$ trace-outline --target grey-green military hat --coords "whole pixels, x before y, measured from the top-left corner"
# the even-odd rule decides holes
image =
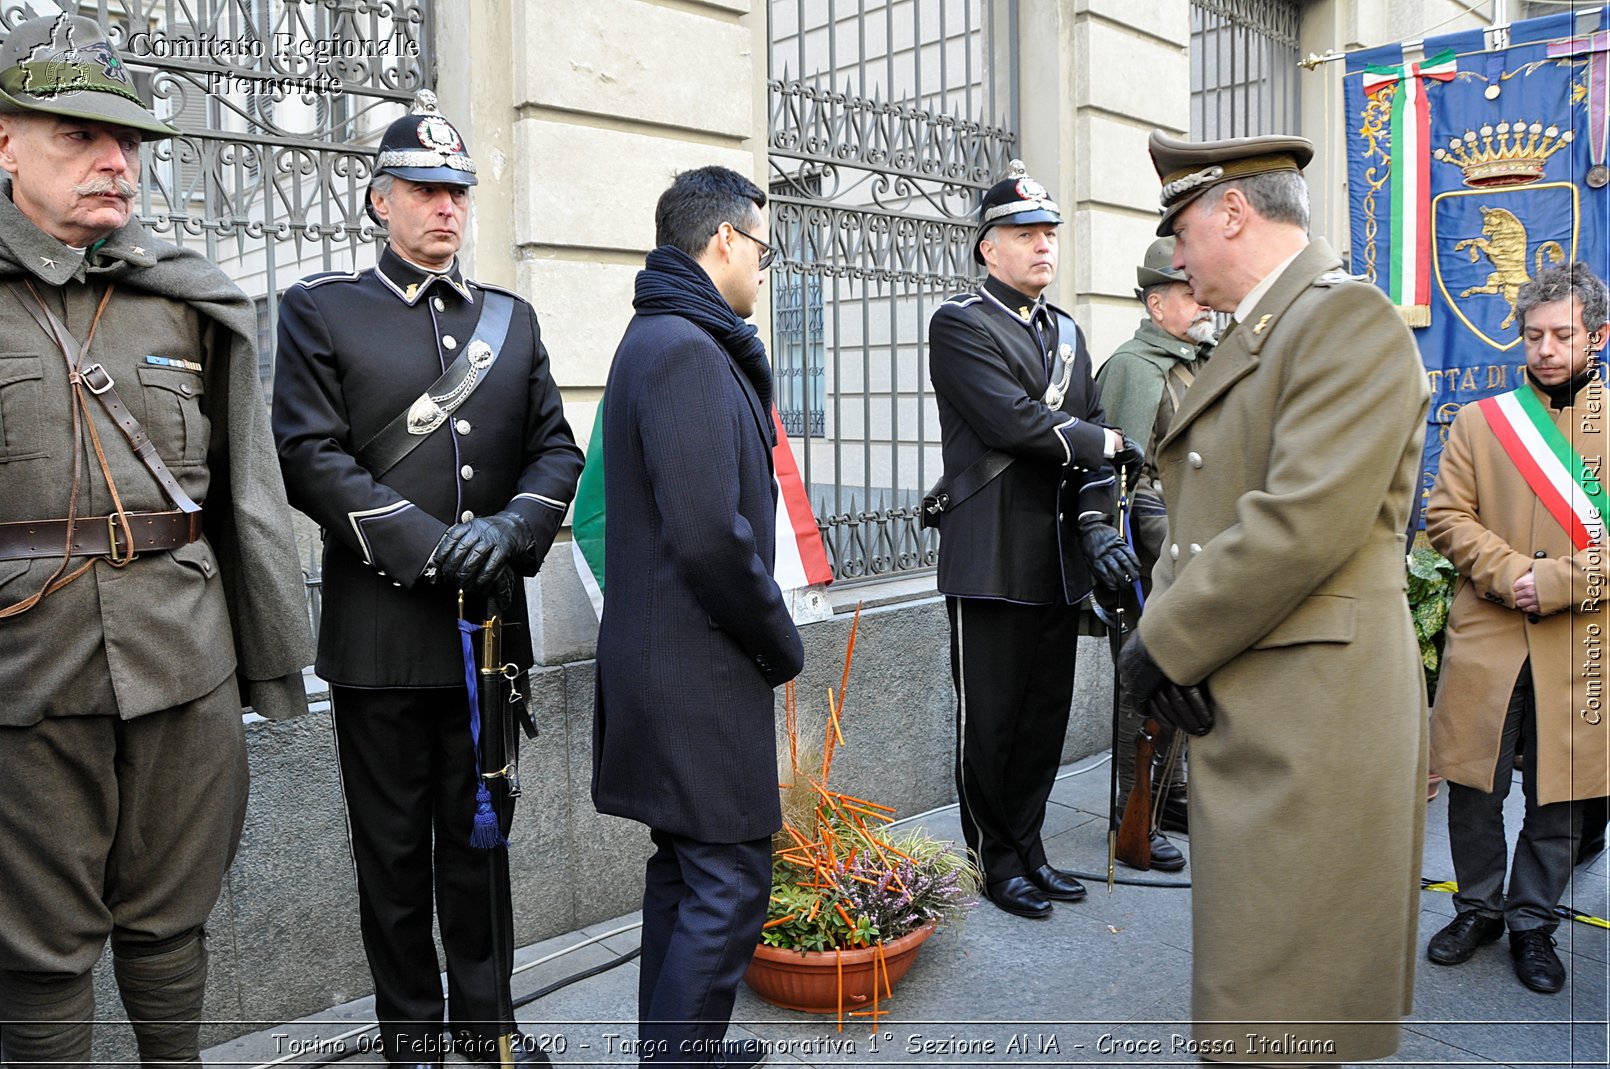
[[[140,132],[144,141],[168,138],[180,131],[158,120],[136,92],[132,76],[99,24],[88,18],[63,14],[33,18],[15,27],[0,45],[0,112],[37,112],[128,127]]]
[[[1148,246],[1141,265],[1137,269],[1137,287],[1135,291],[1137,299],[1141,298],[1145,287],[1173,282],[1186,282],[1187,278],[1183,270],[1172,267],[1176,239],[1171,235],[1156,239]]]
[[[1226,181],[1279,171],[1301,172],[1315,155],[1312,142],[1300,136],[1272,135],[1203,142],[1192,142],[1169,137],[1154,129],[1149,140],[1150,155],[1163,186],[1161,194],[1162,217],[1156,232],[1160,237],[1173,234],[1172,218],[1207,190]]]

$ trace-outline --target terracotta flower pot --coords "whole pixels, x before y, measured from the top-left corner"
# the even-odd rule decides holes
[[[840,1007],[839,979],[842,968],[843,1007],[846,1011],[872,1005],[876,948],[860,948],[841,951],[795,951],[760,944],[757,948],[744,980],[759,997],[776,1006],[811,1013],[836,1013]],[[922,943],[934,932],[933,925],[927,925],[883,945],[884,965],[891,988],[910,968]]]

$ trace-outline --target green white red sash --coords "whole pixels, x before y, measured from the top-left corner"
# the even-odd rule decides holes
[[[1547,510],[1566,530],[1577,550],[1603,542],[1606,496],[1598,474],[1588,468],[1534,391],[1524,386],[1514,391],[1483,399],[1478,404],[1500,444]]]
[[[1391,105],[1390,132],[1392,192],[1390,297],[1411,326],[1429,326],[1430,307],[1431,252],[1430,229],[1430,102],[1427,92],[1429,81],[1451,81],[1458,67],[1452,47],[1420,63],[1389,66],[1366,66],[1362,84],[1366,95],[1375,95],[1388,87],[1396,86]]]

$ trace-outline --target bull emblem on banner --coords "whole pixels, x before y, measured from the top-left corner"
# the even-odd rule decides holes
[[[1478,295],[1502,295],[1509,306],[1509,313],[1499,325],[1499,329],[1507,329],[1514,324],[1519,288],[1531,279],[1527,269],[1528,236],[1524,223],[1513,213],[1505,209],[1478,205],[1483,218],[1481,237],[1461,240],[1454,245],[1454,252],[1469,250],[1470,263],[1477,263],[1484,254],[1494,268],[1484,284],[1463,289],[1458,296],[1463,299]],[[1565,262],[1565,253],[1559,241],[1549,240],[1539,245],[1535,251],[1535,268],[1540,271],[1545,267],[1545,258],[1554,265]]]
[[[1432,153],[1437,161],[1460,168],[1466,189],[1445,192],[1433,198],[1431,239],[1435,278],[1446,302],[1466,327],[1494,349],[1507,350],[1518,344],[1519,337],[1509,336],[1515,324],[1517,295],[1534,270],[1575,259],[1580,225],[1579,191],[1573,182],[1541,182],[1548,158],[1572,144],[1572,132],[1538,122],[1515,121],[1482,126]]]

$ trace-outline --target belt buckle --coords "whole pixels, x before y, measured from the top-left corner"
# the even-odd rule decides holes
[[[112,389],[115,383],[109,373],[104,369],[103,365],[97,362],[82,370],[79,375],[94,395],[101,395]]]
[[[109,563],[115,567],[123,567],[133,562],[138,556],[133,547],[132,532],[128,532],[125,524],[125,532],[128,536],[125,545],[127,556],[119,557],[117,539],[118,514],[113,513],[106,516],[109,548],[108,557]]]

